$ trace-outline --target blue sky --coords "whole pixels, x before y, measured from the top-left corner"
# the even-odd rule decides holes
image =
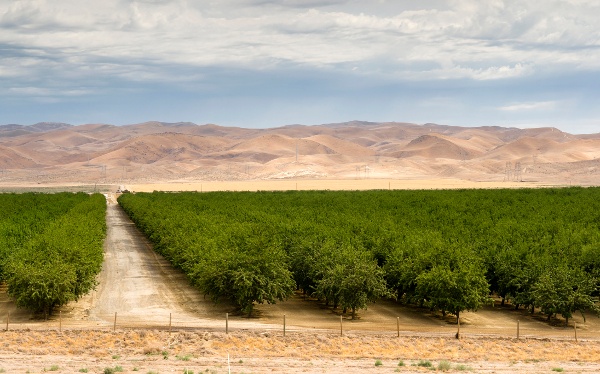
[[[297,123],[309,125],[352,120],[414,122],[466,126],[493,125],[523,127],[553,126],[572,133],[600,133],[600,2],[596,0],[423,0],[369,1],[347,0],[143,0],[137,1],[117,0],[89,1],[71,0],[5,0],[0,3],[0,124],[54,121],[75,124],[94,123],[127,124],[153,120],[171,122],[184,121],[246,127],[271,127]]]

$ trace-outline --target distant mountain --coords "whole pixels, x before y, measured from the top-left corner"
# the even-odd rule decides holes
[[[152,121],[143,123],[120,126],[105,124],[88,124],[76,126],[64,123],[43,122],[27,126],[12,124],[0,126],[1,182],[33,180],[39,183],[54,181],[123,183],[127,181],[209,180],[236,180],[298,178],[337,178],[344,179],[361,177],[378,178],[450,178],[495,181],[518,176],[524,180],[576,180],[584,184],[600,184],[600,134],[572,135],[553,128],[522,129],[496,126],[469,127],[449,126],[430,123],[422,125],[409,123],[354,121],[313,126],[293,125],[264,129],[225,127],[212,124],[200,125],[189,122],[168,123]]]

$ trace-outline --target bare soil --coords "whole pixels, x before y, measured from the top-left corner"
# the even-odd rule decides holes
[[[418,366],[420,360],[430,360],[434,367],[446,359],[453,370],[469,369],[473,372],[551,372],[554,368],[570,372],[599,372],[600,366],[600,319],[591,316],[585,321],[578,315],[565,328],[563,320],[546,321],[542,316],[498,305],[461,316],[461,340],[454,339],[457,328],[455,319],[391,301],[381,301],[360,312],[357,321],[342,315],[340,326],[340,312],[299,294],[284,302],[273,305],[258,305],[252,319],[238,315],[232,305],[225,303],[215,304],[191,286],[183,274],[155,252],[114,200],[114,196],[109,196],[107,215],[108,232],[105,244],[105,260],[96,290],[77,302],[67,305],[47,320],[17,308],[2,288],[0,296],[0,370],[7,372],[40,372],[58,367],[57,372],[76,372],[82,368],[96,373],[119,366],[126,372],[182,372],[186,368],[195,372],[228,372],[227,355],[232,373],[369,372],[425,372],[427,368]],[[225,313],[229,315],[228,327],[229,334],[225,334]],[[10,313],[9,330],[4,332],[7,314]],[[286,337],[283,337],[283,315],[286,319]],[[575,322],[579,341],[575,342]],[[381,360],[382,366],[375,366],[376,360]],[[520,339],[516,339],[518,322]],[[406,366],[397,366],[401,359]]]

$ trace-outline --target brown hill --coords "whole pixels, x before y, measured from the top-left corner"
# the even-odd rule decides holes
[[[500,181],[517,176],[522,179],[554,184],[580,182],[587,185],[600,183],[600,134],[572,135],[553,128],[523,129],[491,126],[474,128],[433,124],[421,125],[397,122],[373,122],[354,121],[318,126],[293,125],[267,129],[250,129],[207,124],[150,122],[121,126],[106,124],[88,124],[77,126],[58,123],[42,123],[30,126],[12,125],[0,126],[0,182],[5,183],[48,182],[125,183],[138,181],[201,180],[235,180],[309,178],[379,178],[402,179],[455,178],[469,180]],[[521,167],[519,173],[509,171],[511,167]]]
[[[0,169],[16,169],[33,168],[38,166],[36,162],[25,156],[21,155],[13,150],[0,145]]]
[[[413,140],[402,150],[388,154],[392,157],[402,158],[418,156],[425,158],[435,159],[442,158],[460,160],[470,159],[480,154],[480,152],[460,146],[440,135],[421,135],[421,136]]]

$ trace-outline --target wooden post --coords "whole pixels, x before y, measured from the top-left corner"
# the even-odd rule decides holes
[[[284,313],[283,318],[283,335],[285,338],[286,334],[286,316]]]
[[[172,313],[170,313],[169,318],[169,333],[171,333],[172,329]]]
[[[520,322],[521,321],[517,320],[517,339],[521,338],[520,337]]]
[[[116,331],[117,316],[117,312],[115,312],[114,321],[113,327],[113,331]]]
[[[340,317],[340,336],[343,336],[343,329],[342,318],[343,318],[341,314]]]
[[[574,327],[575,341],[578,342],[577,333],[577,328],[576,321],[574,321]]]
[[[228,334],[228,313],[227,312],[225,317],[226,319],[226,334]]]
[[[399,321],[399,317],[397,317],[397,337],[400,337],[400,330]]]

